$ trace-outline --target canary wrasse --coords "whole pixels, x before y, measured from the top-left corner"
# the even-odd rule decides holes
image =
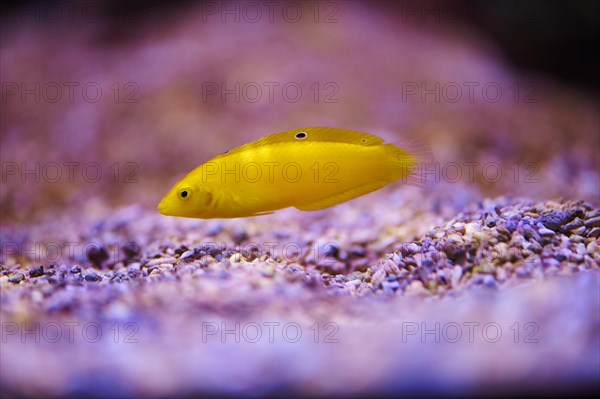
[[[231,218],[261,215],[292,206],[304,211],[313,211],[333,206],[379,189],[394,181],[401,180],[415,184],[414,173],[426,151],[421,148],[416,150],[385,143],[380,137],[355,131],[333,128],[311,127],[273,134],[215,157],[190,172],[169,191],[158,205],[158,210],[165,215],[198,218]]]

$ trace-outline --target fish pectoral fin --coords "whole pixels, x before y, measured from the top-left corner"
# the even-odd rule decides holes
[[[330,207],[347,201],[366,194],[378,190],[390,183],[386,181],[378,181],[376,182],[370,183],[356,187],[346,191],[311,202],[294,206],[298,209],[304,211],[314,211]]]
[[[268,215],[274,213],[273,211],[269,212],[257,212],[253,214],[249,215],[252,216],[261,216]]]

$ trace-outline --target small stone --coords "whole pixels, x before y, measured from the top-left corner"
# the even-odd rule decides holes
[[[569,232],[578,228],[584,225],[584,222],[579,218],[575,218],[570,222],[564,225],[563,225],[561,230],[564,232]]]
[[[350,287],[351,286],[355,288],[356,288],[362,284],[361,280],[357,279],[349,281],[346,284],[346,286]]]
[[[589,219],[596,218],[594,217],[600,216],[600,208],[596,208],[598,209],[593,209],[588,211],[585,216]]]
[[[460,235],[456,234],[452,234],[447,237],[447,242],[451,244],[458,245],[462,245],[464,242],[463,238]]]
[[[511,237],[511,233],[507,228],[502,225],[496,225],[498,226],[494,229],[498,234],[498,240],[501,241],[508,241]]]
[[[367,251],[365,247],[361,246],[352,246],[348,251],[350,255],[354,256],[355,257],[364,257],[367,255]],[[334,256],[338,256],[337,254]],[[339,247],[338,250],[339,252]]]
[[[600,236],[600,228],[596,227],[597,228],[593,228],[587,235],[588,237],[595,238],[599,238]]]
[[[386,258],[387,259],[383,259],[380,263],[382,267],[383,270],[388,274],[394,274],[396,275],[400,273],[400,269],[399,269],[398,265],[391,260]]]
[[[45,274],[44,273],[43,265],[41,265],[29,271],[29,276],[32,277],[37,278],[35,277],[40,277]]]
[[[204,256],[209,255],[218,260],[217,257],[218,256],[222,257],[222,255],[224,248],[219,248],[219,247],[215,245],[207,244],[208,245],[203,245],[199,247],[194,248],[194,255],[195,259],[199,259],[203,257]]]
[[[579,236],[583,236],[585,234],[586,228],[583,226],[580,227],[572,230],[571,229],[571,233],[575,234]]]
[[[385,281],[380,284],[382,284],[382,288],[385,294],[391,294],[394,292],[399,288],[400,288],[400,284],[396,281],[392,282]]]
[[[490,274],[490,273],[494,273],[495,269],[495,267],[493,263],[489,262],[485,262],[480,265],[481,273]]]
[[[414,295],[419,296],[425,297],[430,295],[429,291],[425,288],[422,282],[418,280],[414,280],[407,286],[405,291],[405,295],[410,296]]]
[[[584,255],[586,252],[586,248],[585,244],[581,243],[578,243],[574,245],[574,252],[580,255]]]
[[[595,228],[600,227],[600,216],[589,219],[585,222],[585,226],[589,228]]]
[[[491,275],[486,275],[484,276],[483,277],[483,281],[482,281],[484,285],[490,287],[494,287],[496,286],[496,282],[493,276]]]
[[[322,254],[329,257],[337,258],[339,254],[340,248],[338,244],[334,242],[327,242],[324,247]]]
[[[456,223],[452,226],[456,231],[460,233],[464,233],[466,231],[464,223],[458,222]]]
[[[401,253],[397,252],[395,252],[388,258],[391,259],[395,264],[399,265],[402,261],[403,257]]]
[[[596,241],[591,241],[587,244],[586,249],[587,253],[591,255],[592,255],[598,251],[600,247]]]
[[[517,219],[510,219],[512,220],[508,220],[505,225],[506,229],[512,234],[516,230],[518,222]]]
[[[541,223],[548,229],[557,232],[559,231],[561,226],[565,223],[566,217],[564,213],[556,211],[542,215],[540,219]]]
[[[384,270],[382,269],[380,269],[376,271],[371,278],[371,283],[376,287],[378,287],[381,282],[385,279],[386,274]]]
[[[527,244],[526,244],[525,248],[533,252],[538,254],[542,252],[543,249],[541,245],[536,241],[534,241]]]
[[[461,266],[457,265],[452,268],[452,272],[451,279],[450,281],[453,288],[457,287],[463,275],[463,270]]]
[[[142,276],[143,275],[142,271],[134,269],[132,270],[128,270],[128,276],[131,278],[138,278]]]
[[[421,248],[415,243],[411,243],[406,246],[406,247],[410,254],[416,254],[421,252]]]
[[[135,242],[134,241],[130,241],[125,244],[122,249],[123,252],[126,260],[130,260],[140,254],[140,249],[139,245]]]
[[[16,273],[8,279],[8,281],[15,284],[19,284],[20,282],[24,280],[25,276],[21,273]]]
[[[500,282],[502,282],[506,280],[507,279],[507,275],[505,270],[501,267],[497,267],[499,268],[496,268],[496,279]]]
[[[348,279],[351,281],[357,279],[363,281],[365,277],[365,273],[359,272],[353,272],[348,275]]]
[[[515,267],[514,263],[510,262],[507,262],[502,265],[502,269],[506,271],[508,273],[510,273],[514,271]]]
[[[555,235],[555,232],[549,229],[545,228],[542,228],[538,230],[538,234],[543,237],[550,237]]]
[[[540,240],[540,237],[533,227],[525,223],[522,227],[523,234],[526,239],[532,239],[538,241]]]
[[[532,276],[531,275],[531,269],[528,264],[524,264],[523,266],[519,266],[515,271],[515,272],[517,276],[523,278]]]
[[[570,209],[567,213],[567,221],[570,221],[575,218],[585,218],[585,212],[581,209],[577,208],[575,209]]]
[[[585,241],[585,238],[580,235],[574,234],[569,237],[569,241],[572,243],[580,243]]]
[[[192,250],[187,250],[181,254],[180,259],[185,259],[192,258],[194,255],[194,251]]]
[[[98,267],[101,267],[103,263],[109,259],[109,253],[104,245],[94,245],[88,249],[87,254],[86,252],[87,257],[92,263]]]
[[[560,249],[554,256],[554,258],[560,262],[562,262],[568,259],[570,255],[570,251],[567,250],[569,249]]]
[[[184,252],[189,251],[189,249],[188,247],[184,245],[180,245],[179,247],[174,250],[173,254],[176,255],[181,256]]]
[[[86,274],[84,278],[86,281],[95,282],[102,280],[102,277],[99,275],[93,272],[90,272]]]
[[[466,253],[467,249],[461,245],[457,245],[446,241],[442,248],[443,251],[449,259],[455,262],[459,263],[463,262],[466,258]]]
[[[476,241],[481,244],[481,243],[485,243],[488,239],[488,236],[477,223],[470,223],[466,225],[466,236]]]
[[[232,238],[234,242],[236,245],[240,245],[242,242],[247,241],[249,237],[246,231],[242,230],[238,230],[240,231],[237,231],[232,234]]]
[[[417,270],[417,274],[419,277],[423,282],[427,282],[429,279],[429,270],[425,267],[418,267]]]
[[[174,264],[175,263],[175,259],[171,258],[156,258],[158,259],[154,259],[146,263],[144,266],[148,268],[166,263],[170,264]]]
[[[542,266],[545,268],[558,268],[560,265],[560,261],[554,258],[544,258],[542,261]]]
[[[509,260],[510,256],[510,252],[509,254],[510,249],[509,245],[503,242],[499,243],[494,246],[494,249],[497,254],[498,259],[506,261],[507,260]]]
[[[365,258],[357,258],[356,260],[352,260],[351,263],[351,269],[357,271],[363,271],[367,270],[370,264],[369,259]]]
[[[346,268],[346,264],[342,262],[337,261],[331,258],[326,258],[318,263],[317,266],[320,270],[326,271],[332,274],[342,273],[344,272]]]
[[[576,253],[572,253],[569,259],[571,261],[576,263],[580,263],[583,262],[584,258],[582,255]]]

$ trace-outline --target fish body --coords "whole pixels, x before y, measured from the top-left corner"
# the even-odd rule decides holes
[[[392,182],[410,176],[420,160],[418,155],[392,144],[384,144],[384,140],[374,135],[338,128],[309,127],[274,134],[224,153],[201,165],[189,173],[168,192],[157,207],[165,215],[201,218],[229,218],[254,216],[293,206],[301,210],[310,211],[326,208],[379,189]]]

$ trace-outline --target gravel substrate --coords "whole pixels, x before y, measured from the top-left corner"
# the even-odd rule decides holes
[[[321,17],[339,6],[335,22],[314,21],[314,2],[298,2],[305,15],[298,23],[285,20],[225,22],[194,2],[184,9],[135,7],[134,21],[104,19],[91,23],[63,8],[63,20],[51,18],[61,1],[12,11],[1,21],[2,79],[7,84],[0,122],[2,181],[0,195],[0,317],[1,325],[0,396],[141,396],[306,394],[340,396],[351,394],[430,395],[502,394],[527,389],[537,393],[571,394],[600,385],[600,170],[597,98],[542,75],[515,70],[486,38],[453,21],[418,23],[373,2],[322,2]],[[396,184],[332,208],[312,213],[288,208],[262,217],[228,220],[189,220],[162,216],[154,209],[166,191],[190,170],[218,154],[269,134],[307,126],[327,126],[369,132],[399,146],[414,139],[428,142],[435,159],[422,189]],[[230,93],[235,87],[263,90],[260,100]],[[105,16],[115,15],[111,3],[98,3]],[[285,88],[301,88],[302,98],[290,98]],[[87,97],[89,87],[103,91],[98,100]],[[57,86],[63,90],[60,98],[52,97]],[[36,23],[36,15],[53,20]]]
[[[3,335],[9,343],[2,350],[3,387],[18,392],[133,394],[280,392],[310,393],[403,392],[449,392],[498,388],[517,383],[529,388],[585,386],[596,381],[598,368],[598,285],[600,254],[597,233],[600,209],[582,201],[538,202],[504,197],[475,203],[451,219],[429,209],[440,202],[409,189],[377,194],[321,212],[305,213],[290,209],[265,217],[220,221],[198,221],[163,217],[134,206],[109,215],[102,205],[89,206],[89,224],[68,216],[48,220],[31,229],[2,229],[4,243],[19,238],[20,248],[34,248],[34,242],[78,242],[70,247],[89,249],[84,255],[73,249],[73,257],[55,262],[33,262],[34,252],[8,256],[0,276]],[[373,196],[411,207],[368,212]],[[31,378],[44,369],[43,378]],[[94,343],[97,329],[103,335]],[[321,221],[349,220],[332,224]],[[295,343],[297,330],[303,335]]]

